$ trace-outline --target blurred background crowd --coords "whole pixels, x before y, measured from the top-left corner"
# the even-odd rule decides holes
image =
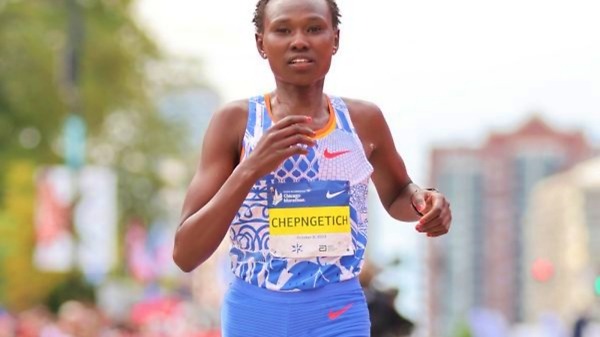
[[[0,337],[80,337],[95,336],[184,337],[218,337],[220,301],[230,277],[226,241],[207,263],[188,275],[180,272],[172,262],[172,242],[185,189],[195,167],[202,136],[213,110],[236,94],[253,95],[241,88],[273,89],[246,64],[249,73],[239,73],[238,57],[254,54],[251,20],[253,1],[198,2],[194,5],[180,1],[136,0],[0,0]],[[582,13],[572,17],[590,37],[558,57],[574,56],[583,67],[570,72],[550,72],[537,83],[550,83],[548,93],[534,85],[518,95],[535,97],[528,106],[542,107],[556,99],[563,85],[588,101],[571,99],[571,112],[551,105],[555,114],[504,111],[512,118],[496,113],[474,118],[449,103],[447,111],[430,112],[382,101],[400,149],[420,185],[436,186],[451,200],[454,218],[451,234],[431,241],[416,237],[411,226],[392,222],[378,207],[374,189],[370,218],[372,243],[362,280],[373,322],[372,337],[600,337],[600,66],[600,40],[593,33],[593,3],[579,0],[552,7],[559,13]],[[361,75],[368,78],[372,65],[350,69],[349,56],[338,61],[349,68],[332,68],[334,91],[359,91],[376,100],[378,94],[367,91],[368,81],[355,89],[344,86],[348,78]],[[219,43],[235,45],[238,37],[216,27],[228,26],[226,13],[236,21],[235,6],[240,4],[248,48],[234,53]],[[190,44],[204,46],[198,54],[172,52],[164,34],[170,29],[179,37],[194,30]],[[362,4],[339,0],[344,18],[342,28],[356,34]],[[381,15],[395,15],[393,5],[375,1],[370,8]],[[187,26],[185,6],[196,6],[198,28]],[[229,92],[218,84],[230,72],[239,78]],[[437,88],[469,101],[466,87]],[[418,127],[428,124],[439,138],[424,140]],[[161,15],[179,5],[179,18],[161,21]],[[546,9],[544,1],[526,0],[523,8]],[[422,84],[416,82],[407,86],[406,102],[411,96]],[[424,48],[419,43],[406,39],[405,47]],[[453,83],[473,80],[452,75]],[[397,78],[379,78],[389,87]],[[422,160],[414,157],[414,148],[422,149]],[[422,76],[436,76],[428,65]],[[461,125],[477,127],[470,135]],[[527,83],[527,75],[513,81]],[[410,137],[421,143],[413,148]],[[426,102],[415,98],[415,107]],[[393,76],[380,70],[377,76]],[[418,117],[396,117],[400,113]]]

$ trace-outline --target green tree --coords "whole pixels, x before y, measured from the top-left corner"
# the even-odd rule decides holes
[[[46,293],[52,289],[56,284],[64,279],[63,275],[56,273],[44,273],[37,271],[31,263],[33,254],[32,249],[35,235],[32,223],[34,212],[32,200],[34,196],[35,187],[31,178],[34,173],[34,167],[32,163],[24,160],[10,162],[6,173],[8,180],[6,191],[7,197],[4,210],[0,212],[0,280],[0,303],[14,310],[24,309],[44,298]]]
[[[162,64],[167,61],[154,43],[137,24],[131,14],[132,0],[0,0],[0,230],[33,225],[32,209],[19,213],[27,216],[15,220],[14,214],[2,211],[8,208],[8,187],[13,185],[7,172],[18,162],[28,162],[32,167],[29,178],[32,182],[35,167],[62,163],[61,137],[65,120],[72,113],[80,115],[87,125],[87,163],[112,166],[118,173],[120,221],[121,225],[131,218],[142,218],[147,223],[161,214],[165,210],[155,199],[163,184],[159,174],[161,162],[167,159],[183,157],[187,150],[181,140],[186,137],[182,124],[167,119],[158,112],[155,99],[165,87],[164,77],[149,76],[161,72]],[[7,256],[16,251],[26,253],[21,264],[29,257],[33,244],[33,230],[20,231],[18,236],[0,238],[0,275],[10,277],[0,284],[0,300],[8,285],[25,288],[31,286],[26,280],[39,276],[29,268],[10,263]],[[78,75],[75,87],[69,85],[66,58],[69,41],[69,4],[75,4],[76,13],[82,23],[78,34],[82,37],[77,62]],[[10,302],[33,303],[42,296],[32,291],[33,295]],[[30,193],[25,203],[34,204],[34,193]]]
[[[156,166],[162,157],[182,157],[185,149],[181,148],[182,126],[164,119],[157,111],[154,99],[161,84],[149,78],[149,69],[159,73],[163,59],[155,45],[137,25],[130,13],[131,0],[95,0],[77,1],[83,25],[79,83],[78,82],[79,105],[69,105],[68,93],[69,86],[65,84],[68,19],[67,3],[75,0],[58,0],[0,1],[0,166],[5,164],[16,158],[27,158],[37,164],[49,164],[62,162],[60,142],[64,122],[69,113],[79,113],[86,122],[89,142],[88,161],[111,165],[120,171],[120,181],[125,182],[120,194],[127,205],[124,216],[134,215],[150,218],[156,207],[146,207],[148,200],[140,200],[140,191],[153,193],[158,184]],[[4,170],[0,167],[0,184],[5,180],[2,174]],[[80,111],[68,111],[74,106]]]

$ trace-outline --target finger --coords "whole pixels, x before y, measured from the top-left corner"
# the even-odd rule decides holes
[[[452,217],[449,211],[446,212],[443,212],[443,215],[439,218],[430,222],[426,225],[416,228],[418,231],[428,233],[428,234],[433,233],[443,232],[443,235],[449,231]]]
[[[415,227],[417,231],[421,232],[426,233],[437,230],[440,226],[441,228],[443,223],[443,218],[436,218],[424,224],[419,224]]]
[[[452,219],[452,215],[450,209],[446,205],[440,212],[439,216],[432,218],[428,218],[426,222],[421,222],[422,220],[417,224],[416,229],[421,232],[428,232],[435,229],[436,227],[441,226],[447,229],[449,229]],[[431,213],[436,213],[432,211]]]
[[[284,159],[295,155],[307,155],[308,153],[308,149],[300,145],[292,145],[280,151],[282,158]]]
[[[448,233],[448,231],[446,228],[445,230],[433,231],[435,232],[427,233],[428,238],[429,237],[436,237],[444,235]]]
[[[428,210],[421,218],[418,223],[418,226],[422,227],[425,226],[432,221],[436,219],[441,218],[440,217],[442,213],[442,208],[440,207],[433,207]]]
[[[425,212],[419,221],[419,223],[424,224],[440,216],[442,210],[447,208],[445,199],[440,195],[436,195],[435,193],[431,193],[429,198],[425,199],[430,203],[426,209],[426,214]]]
[[[312,118],[308,116],[300,115],[289,115],[274,123],[272,127],[276,129],[283,129],[291,125],[298,124],[306,124],[311,122]]]
[[[311,137],[313,137],[317,134],[306,124],[293,124],[281,129],[273,128],[267,136],[271,139],[272,142],[288,137],[292,135],[301,134]]]
[[[297,135],[290,136],[277,142],[276,146],[279,148],[284,148],[297,145],[305,145],[309,147],[311,147],[315,145],[315,140],[310,137],[307,136],[302,134],[295,134]]]

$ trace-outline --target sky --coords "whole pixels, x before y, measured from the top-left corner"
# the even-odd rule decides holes
[[[325,89],[327,93],[372,101],[381,108],[392,131],[397,147],[414,181],[424,186],[428,185],[428,161],[430,149],[435,146],[479,146],[489,132],[506,132],[516,129],[535,113],[554,127],[563,130],[582,130],[596,145],[600,143],[600,23],[600,1],[594,0],[423,0],[417,1],[397,0],[337,0],[342,14],[340,46],[326,80]],[[254,29],[251,21],[255,0],[137,0],[135,11],[141,24],[156,40],[162,49],[174,56],[201,59],[207,79],[225,101],[247,97],[273,90],[274,84],[267,62],[260,58],[254,45]],[[413,227],[387,221],[380,207],[374,210],[383,220],[375,239],[379,240],[374,251],[384,260],[398,253],[405,257],[401,273],[401,309],[409,318],[417,319],[423,312],[423,278],[419,272],[424,248],[423,239],[415,233]]]

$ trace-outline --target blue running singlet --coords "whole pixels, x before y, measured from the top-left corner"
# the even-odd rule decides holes
[[[313,289],[355,278],[361,270],[367,241],[367,194],[369,180],[373,169],[365,155],[362,145],[351,121],[347,106],[341,98],[329,95],[329,122],[315,136],[316,144],[308,149],[308,154],[292,156],[286,160],[274,171],[258,180],[247,195],[229,229],[231,267],[235,276],[247,283],[258,287],[281,292],[292,292]],[[244,137],[241,161],[250,155],[260,138],[273,124],[269,95],[249,98],[248,119]]]

